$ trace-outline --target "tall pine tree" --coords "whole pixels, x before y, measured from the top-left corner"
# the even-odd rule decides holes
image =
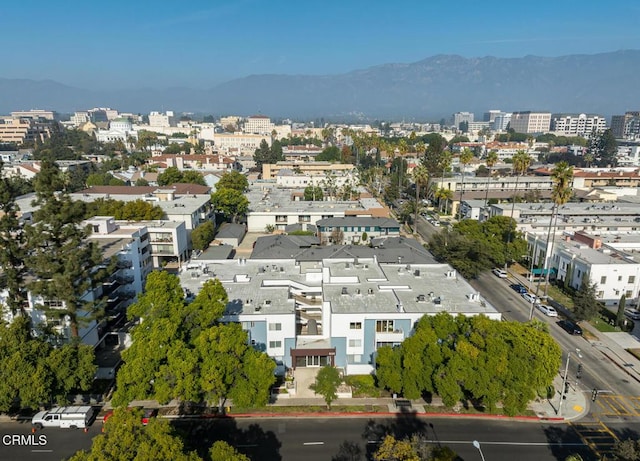
[[[79,338],[79,324],[93,320],[100,312],[100,303],[90,299],[87,293],[106,275],[106,271],[95,270],[104,260],[96,243],[88,240],[90,229],[81,225],[85,212],[84,203],[72,200],[64,189],[64,182],[60,171],[54,163],[45,159],[41,164],[41,169],[35,179],[36,198],[35,203],[39,208],[34,213],[34,225],[27,228],[29,255],[27,259],[29,269],[36,278],[28,285],[33,294],[42,296],[46,300],[62,301],[65,305],[53,307],[41,306],[46,313],[68,321],[72,338]]]
[[[4,276],[3,285],[7,288],[9,295],[7,300],[8,306],[14,315],[22,311],[26,294],[24,289],[26,268],[24,264],[25,252],[24,244],[25,236],[22,226],[19,221],[18,214],[19,209],[15,201],[17,192],[12,181],[3,176],[0,180],[0,248],[0,267]]]

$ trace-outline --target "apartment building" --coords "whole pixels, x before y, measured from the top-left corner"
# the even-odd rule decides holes
[[[510,123],[510,128],[519,133],[531,133],[531,134],[548,132],[550,130],[551,120],[551,113],[547,112],[540,112],[525,111],[521,112],[512,112]]]
[[[28,111],[15,111],[11,112],[11,117],[16,118],[27,118],[35,120],[44,120],[53,121],[58,119],[58,113],[54,111],[42,110],[37,109],[33,109]]]
[[[380,217],[345,216],[339,217],[324,218],[316,222],[317,230],[317,235],[322,245],[337,244],[356,244],[363,243],[370,239],[381,237],[392,237],[400,235],[400,225],[395,219]]]
[[[379,347],[399,344],[410,335],[416,322],[423,316],[445,312],[467,316],[482,315],[499,320],[502,316],[449,266],[444,264],[407,264],[403,262],[383,263],[374,258],[349,258],[306,261],[293,259],[267,260],[252,259],[226,260],[192,259],[180,273],[181,285],[195,295],[205,281],[213,277],[219,279],[227,291],[229,300],[222,321],[240,323],[254,346],[291,368],[333,365],[344,369],[346,374],[368,374],[375,370],[375,352]]]
[[[583,282],[583,276],[587,276],[590,283],[596,283],[596,298],[609,306],[614,306],[618,304],[620,297],[624,294],[629,303],[638,301],[640,294],[640,262],[636,260],[636,253],[640,248],[640,242],[637,235],[627,236],[620,236],[609,239],[582,231],[577,231],[573,233],[566,233],[555,237],[552,252],[547,265],[556,278],[567,283],[571,288],[578,289]],[[545,250],[546,244],[546,239],[528,234],[527,238],[530,254],[534,255],[534,262],[540,266],[544,265],[543,256],[549,252]],[[617,245],[626,246],[625,250],[616,249]]]
[[[155,128],[153,127],[164,128],[173,127],[177,126],[177,120],[174,115],[173,111],[169,111],[163,112],[152,111],[149,115],[149,127]]]
[[[611,127],[612,133],[616,138],[623,139],[635,139],[640,137],[640,111],[628,111],[623,115],[612,115]]]
[[[0,142],[9,143],[22,144],[28,142],[38,141],[42,142],[51,136],[51,128],[50,123],[41,119],[35,119],[28,117],[4,117],[0,119]]]
[[[259,147],[263,140],[271,147],[271,136],[269,135],[245,133],[216,133],[214,136],[214,146],[217,151],[221,153],[232,153],[236,155],[240,155],[247,154],[252,156]]]
[[[246,119],[243,125],[243,132],[251,134],[271,135],[272,131],[274,130],[275,126],[271,121],[269,117],[262,115],[253,115]]]
[[[583,114],[553,114],[551,117],[551,131],[558,135],[571,136],[589,136],[592,132],[601,133],[607,129],[607,123],[605,118],[599,115],[581,113]]]
[[[464,123],[470,123],[474,122],[474,114],[470,112],[457,112],[452,115],[453,122],[453,126],[457,129],[459,129],[461,124]]]
[[[281,170],[289,170],[299,172],[300,174],[312,176],[321,176],[325,177],[329,174],[333,174],[339,176],[345,173],[354,171],[357,168],[352,164],[344,164],[325,162],[326,161],[302,162],[282,161],[275,164],[262,164],[262,180],[276,179]]]

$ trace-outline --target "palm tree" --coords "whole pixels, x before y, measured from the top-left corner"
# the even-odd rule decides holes
[[[415,208],[414,230],[416,229],[418,218],[419,205],[420,187],[427,184],[429,177],[428,172],[425,166],[419,163],[413,170],[412,174],[416,189]]]
[[[445,204],[445,215],[449,214],[448,213],[448,202],[453,199],[453,190],[442,187],[437,189],[434,196],[438,199],[438,205],[440,210],[442,211],[442,200]]]
[[[458,215],[461,220],[462,217],[462,208],[461,208],[463,200],[465,181],[465,172],[466,166],[470,163],[474,156],[473,152],[469,148],[464,148],[460,155],[459,160],[462,165],[461,171],[462,177],[462,181],[460,193],[460,200],[458,208]]]
[[[520,176],[526,173],[531,163],[531,158],[526,152],[522,150],[518,150],[512,158],[513,171],[516,175],[516,181],[514,191],[512,198],[511,217],[514,220],[514,212]],[[508,235],[507,246],[507,252],[508,250],[508,246],[511,242],[512,235],[511,226],[510,226]],[[505,258],[505,269],[507,264],[507,258]]]
[[[486,164],[489,169],[489,175],[487,181],[486,187],[485,202],[485,208],[488,204],[488,197],[490,180],[493,172],[492,169],[498,162],[498,157],[497,152],[493,150],[489,152],[485,161]]]
[[[550,270],[547,266],[552,256],[554,243],[555,238],[551,240],[551,235],[555,236],[559,208],[570,200],[572,193],[573,169],[566,161],[557,163],[551,174],[553,182],[553,186],[551,194],[553,205],[552,213],[549,230],[547,238],[547,246],[549,249],[549,253],[545,260],[545,282],[544,295],[547,295]],[[550,231],[553,227],[553,232]]]

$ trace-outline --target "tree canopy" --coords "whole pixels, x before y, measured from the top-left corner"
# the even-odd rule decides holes
[[[329,409],[332,403],[337,397],[337,390],[342,380],[338,369],[330,365],[326,365],[320,369],[316,377],[315,381],[311,386],[315,393],[321,395],[324,399]]]
[[[113,414],[105,423],[105,431],[93,439],[92,448],[88,451],[78,451],[69,461],[107,461],[111,460],[128,461],[164,460],[187,461],[197,461],[202,459],[194,452],[187,452],[181,439],[172,428],[168,420],[157,418],[150,419],[147,425],[143,425],[142,418],[142,411],[138,409],[115,409]]]
[[[206,182],[201,172],[190,170],[182,171],[175,167],[168,167],[163,172],[158,175],[157,180],[158,185],[161,186],[171,185],[177,183],[182,183],[197,184],[207,186]]]
[[[212,221],[206,221],[195,228],[192,232],[191,237],[192,241],[193,249],[202,251],[202,250],[206,249],[213,240],[215,236],[215,227]]]
[[[0,382],[0,412],[6,412],[20,408],[37,408],[44,404],[65,404],[69,393],[73,390],[88,390],[92,384],[96,369],[94,351],[92,347],[74,342],[54,348],[46,337],[32,337],[29,318],[17,317],[8,325],[0,324],[0,367],[3,371],[3,376]]]
[[[227,294],[219,280],[210,280],[205,283],[193,301],[187,305],[185,301],[183,291],[176,276],[160,271],[148,275],[145,291],[128,311],[129,317],[143,319],[131,330],[132,346],[122,353],[124,363],[117,376],[117,389],[113,397],[114,406],[123,406],[136,399],[153,399],[164,403],[174,399],[189,401],[213,401],[222,408],[228,399],[232,399],[236,406],[260,406],[267,403],[270,388],[274,381],[275,363],[265,354],[258,351],[248,344],[248,337],[239,324],[224,324],[219,322],[227,303]]]
[[[511,217],[495,216],[484,222],[473,220],[464,220],[455,224],[451,230],[444,228],[439,233],[433,234],[429,242],[429,248],[438,261],[447,261],[464,276],[473,278],[478,276],[481,272],[496,266],[504,266],[505,262],[519,259],[526,251],[526,243],[516,230],[516,223]]]
[[[249,185],[247,177],[235,169],[224,173],[216,184],[216,190],[225,189],[232,189],[243,193],[247,191]]]
[[[125,202],[112,199],[106,199],[100,198],[92,202],[86,204],[85,218],[88,219],[97,216],[112,216],[118,220],[140,221],[147,220],[159,220],[164,218],[164,212],[161,207],[140,199],[133,201]]]
[[[447,313],[440,313],[434,316],[424,316],[416,326],[414,335],[406,339],[400,346],[393,348],[386,346],[378,349],[377,374],[380,385],[411,399],[419,398],[423,394],[435,394],[441,397],[445,405],[452,406],[461,401],[472,400],[481,404],[490,412],[495,412],[497,402],[502,402],[505,413],[511,415],[524,411],[529,401],[550,385],[560,365],[561,353],[559,346],[539,322],[524,323],[495,321],[482,316],[468,318],[461,315],[453,317]]]
[[[233,189],[219,189],[211,195],[211,202],[216,212],[222,214],[227,221],[236,222],[239,216],[246,214],[249,208],[249,201],[243,193]]]
[[[284,160],[284,156],[282,150],[282,146],[280,142],[274,141],[271,146],[263,139],[260,144],[258,148],[254,153],[254,160],[258,169],[261,169],[263,164],[272,164]]]

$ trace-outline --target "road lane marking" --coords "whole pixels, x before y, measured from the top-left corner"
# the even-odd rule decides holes
[[[320,441],[321,442],[304,442],[303,445],[324,445],[324,442]]]

